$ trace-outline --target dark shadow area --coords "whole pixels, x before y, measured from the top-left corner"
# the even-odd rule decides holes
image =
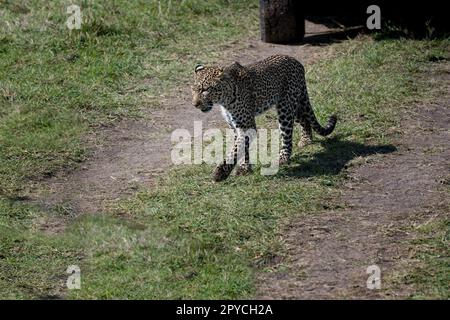
[[[441,27],[436,30],[435,24],[429,21],[423,21],[422,24],[413,27],[410,25],[390,20],[385,23],[385,27],[379,32],[374,32],[373,40],[378,41],[403,38],[408,39],[422,40],[427,39],[448,39],[450,36],[450,30]]]
[[[450,25],[448,17],[448,11],[444,1],[440,1],[432,0],[425,3],[420,3],[403,0],[395,1],[380,0],[376,1],[363,0],[358,2],[346,1],[332,1],[310,2],[305,3],[302,7],[306,19],[312,22],[325,25],[329,28],[351,28],[357,26],[363,26],[365,31],[376,34],[376,39],[380,40],[388,38],[395,38],[404,37],[420,39],[423,38],[447,38],[450,34]],[[371,5],[376,5],[380,7],[382,30],[370,30],[366,28],[366,23],[368,18],[371,14],[367,12],[367,8]]]
[[[355,142],[340,140],[340,135],[319,142],[326,149],[313,155],[308,155],[296,154],[291,160],[291,165],[281,170],[278,175],[302,178],[325,175],[337,175],[343,170],[352,159],[360,156],[364,157],[376,154],[386,154],[398,151],[394,145],[367,145]]]
[[[305,17],[305,19],[316,24],[320,24],[326,26],[327,28],[334,29],[339,28],[343,29],[361,26],[366,30],[366,17],[357,12],[351,13],[352,12],[340,13],[336,11],[331,11],[327,10],[325,11],[315,10],[311,10]]]
[[[365,28],[361,26],[357,26],[345,29],[332,32],[316,33],[312,35],[306,34],[301,44],[309,44],[315,46],[323,46],[328,45],[333,43],[337,43],[349,39],[354,38],[360,34],[365,32]]]

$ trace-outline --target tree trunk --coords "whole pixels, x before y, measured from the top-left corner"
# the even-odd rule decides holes
[[[274,43],[297,43],[302,41],[305,33],[305,24],[304,13],[301,6],[301,1],[289,0],[260,0],[260,20],[261,40],[265,42]]]

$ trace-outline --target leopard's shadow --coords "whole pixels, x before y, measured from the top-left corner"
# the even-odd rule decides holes
[[[336,136],[321,140],[314,143],[320,143],[324,148],[323,150],[313,154],[302,154],[302,150],[296,152],[292,158],[290,165],[282,168],[278,174],[280,176],[287,176],[300,178],[327,175],[337,175],[343,170],[352,159],[360,156],[364,157],[375,154],[385,154],[394,152],[398,149],[393,145],[368,145],[356,142],[342,140],[342,136]]]

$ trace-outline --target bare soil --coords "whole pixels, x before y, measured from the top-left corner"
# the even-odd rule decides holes
[[[411,231],[421,224],[449,216],[450,201],[447,188],[450,176],[450,64],[439,64],[432,80],[445,82],[448,91],[436,101],[417,106],[405,114],[401,122],[403,133],[395,142],[397,152],[377,154],[365,159],[364,164],[352,166],[347,170],[348,178],[336,207],[343,209],[325,211],[319,214],[303,216],[290,221],[281,235],[287,250],[283,263],[286,268],[275,268],[275,272],[262,274],[259,279],[258,298],[265,299],[326,299],[407,298],[416,290],[411,286],[395,287],[391,282],[396,272],[408,272],[414,248],[410,242],[418,235]],[[366,283],[369,276],[366,271],[370,265],[377,265],[381,271],[381,289],[368,289]]]
[[[202,121],[203,129],[226,127],[219,110],[213,110],[205,115],[191,105],[191,96],[189,86],[189,78],[186,83],[180,84],[179,89],[172,92],[166,98],[159,102],[162,108],[151,110],[144,110],[144,120],[125,120],[112,127],[94,133],[88,140],[101,141],[101,145],[94,145],[89,159],[77,171],[61,172],[40,184],[37,194],[32,196],[33,200],[48,209],[59,206],[71,216],[88,213],[95,213],[105,210],[112,204],[135,193],[141,186],[150,187],[154,181],[154,177],[171,166],[170,155],[171,143],[170,139],[172,131],[179,128],[193,130],[194,121]],[[307,22],[307,37],[312,39],[312,44],[286,45],[278,45],[263,43],[254,37],[241,44],[232,44],[224,50],[223,65],[235,61],[245,64],[276,54],[284,54],[296,57],[307,66],[317,60],[332,55],[332,46],[322,46],[322,40],[329,42],[329,34],[336,35],[336,43],[344,33],[338,29],[331,29],[322,25]],[[65,223],[60,217],[54,220],[50,219],[42,223],[42,228],[51,232],[63,230]]]
[[[281,263],[288,268],[275,268],[275,272],[259,274],[257,297],[263,299],[367,298],[404,297],[409,295],[412,289],[407,287],[394,293],[382,282],[383,290],[367,290],[366,285],[366,267],[375,264],[381,268],[382,278],[400,266],[400,262],[408,259],[410,252],[408,241],[415,236],[405,231],[405,226],[412,226],[449,212],[441,210],[449,201],[444,193],[442,181],[449,178],[450,149],[449,128],[450,118],[449,97],[448,93],[437,102],[416,107],[415,113],[406,114],[403,122],[405,131],[396,141],[397,152],[372,155],[364,164],[351,166],[348,170],[348,179],[342,190],[339,207],[344,209],[326,210],[320,214],[300,217],[289,221],[281,234],[287,251]],[[41,222],[40,228],[49,232],[60,232],[72,216],[103,211],[118,200],[131,196],[142,186],[148,188],[155,183],[155,176],[170,168],[170,136],[173,129],[184,128],[192,131],[194,120],[203,122],[203,127],[224,127],[224,122],[216,109],[205,115],[191,106],[189,88],[187,81],[160,103],[164,107],[148,111],[144,119],[122,121],[115,126],[96,132],[95,141],[102,141],[101,145],[95,146],[89,159],[79,169],[69,172],[61,172],[43,183],[44,187],[35,194],[33,201],[47,208],[61,206],[70,213],[66,219],[52,217]],[[333,56],[333,42],[344,40],[346,33],[307,21],[306,44],[292,45],[276,45],[263,43],[256,39],[250,39],[243,45],[233,44],[224,51],[224,63],[238,61],[244,64],[264,58],[273,54],[285,54],[293,56],[303,62],[306,68],[316,60]],[[450,77],[448,65],[438,80],[449,82]]]

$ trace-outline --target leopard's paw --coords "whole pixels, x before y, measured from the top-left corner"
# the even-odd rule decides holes
[[[302,137],[298,143],[298,147],[300,148],[304,147],[313,143],[312,139],[308,138]]]
[[[290,163],[290,157],[286,155],[282,154],[284,155],[280,155],[279,160],[279,165],[281,166],[286,165]]]
[[[236,175],[241,176],[250,174],[253,171],[251,165],[249,164],[241,164],[236,170]]]
[[[218,182],[222,181],[227,179],[231,172],[232,171],[225,169],[227,168],[223,166],[219,166],[215,168],[212,174],[213,181]]]

